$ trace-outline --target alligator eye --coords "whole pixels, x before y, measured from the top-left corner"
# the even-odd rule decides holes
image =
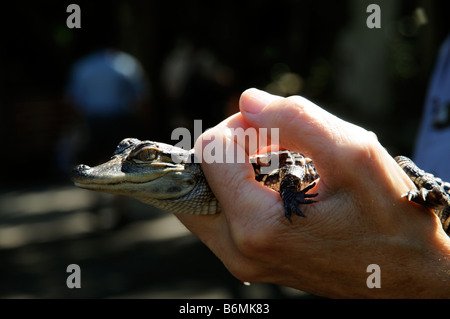
[[[156,159],[157,157],[157,155],[153,150],[149,149],[143,149],[137,153],[134,157],[134,159],[136,159],[140,161],[152,161]]]

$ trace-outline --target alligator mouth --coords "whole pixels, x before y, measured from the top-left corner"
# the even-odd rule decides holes
[[[191,191],[194,186],[195,182],[190,174],[185,172],[181,171],[179,167],[153,167],[148,169],[145,174],[137,172],[124,172],[120,165],[100,165],[92,168],[86,165],[81,164],[74,168],[72,172],[72,180],[76,186],[85,189],[98,191],[115,194],[129,195],[137,198],[147,196],[151,194],[151,198],[162,200],[180,197]]]
[[[75,186],[85,189],[115,194],[126,194],[131,195],[139,189],[143,187],[147,187],[157,180],[159,176],[166,174],[166,172],[160,171],[161,172],[152,171],[152,174],[148,176],[139,176],[133,180],[130,174],[121,171],[120,165],[101,165],[92,167],[82,164],[75,167],[72,171],[72,180]]]
[[[137,174],[127,173],[120,170],[120,166],[113,166],[109,165],[108,167],[101,165],[95,167],[91,167],[83,164],[77,166],[73,169],[71,178],[76,186],[89,189],[96,189],[103,187],[113,186],[123,184],[142,184],[150,182],[168,173],[168,170],[158,169],[152,169],[148,174]]]

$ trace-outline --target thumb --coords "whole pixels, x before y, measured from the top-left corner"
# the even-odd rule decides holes
[[[344,121],[329,113],[310,101],[300,96],[294,96],[286,98],[278,97],[256,89],[249,89],[242,94],[240,100],[240,108],[242,116],[249,125],[258,128],[277,128],[280,147],[301,153],[312,158],[321,176],[329,176],[348,175],[348,170],[353,170],[352,161],[360,161],[364,158],[372,158],[378,154],[370,153],[380,148],[375,135],[360,127]],[[267,130],[269,134],[274,134],[274,129]]]

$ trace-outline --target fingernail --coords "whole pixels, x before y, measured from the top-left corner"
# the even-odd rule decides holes
[[[241,96],[240,103],[241,111],[249,113],[254,114],[260,113],[263,108],[267,105],[274,101],[279,99],[280,97],[273,95],[261,90],[254,88],[245,90]]]

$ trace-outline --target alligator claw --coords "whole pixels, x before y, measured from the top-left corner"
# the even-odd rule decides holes
[[[307,194],[308,191],[315,186],[315,182],[312,183],[300,191],[294,191],[290,189],[284,190],[281,196],[284,202],[285,214],[286,218],[292,223],[292,219],[291,217],[293,213],[298,216],[306,217],[298,207],[299,204],[309,204],[318,202],[309,198],[317,197],[318,193],[312,194]]]
[[[407,197],[409,201],[413,201],[413,199],[417,198],[417,197],[419,193],[419,191],[415,189],[412,189],[410,190],[406,193],[401,196],[403,197]]]

